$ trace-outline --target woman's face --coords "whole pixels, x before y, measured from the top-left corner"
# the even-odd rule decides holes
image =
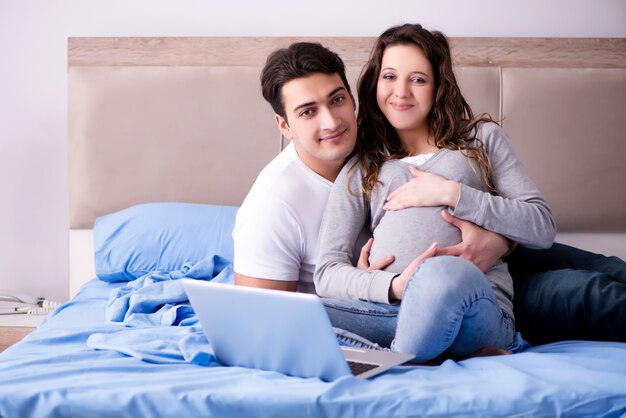
[[[392,126],[397,130],[399,134],[403,132],[428,130],[428,118],[433,102],[435,86],[432,66],[425,54],[419,47],[412,45],[393,45],[385,49],[382,60],[380,73],[377,85],[377,102],[379,107]]]

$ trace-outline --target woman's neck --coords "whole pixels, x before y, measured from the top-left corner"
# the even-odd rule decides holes
[[[421,129],[417,129],[409,131],[397,131],[399,137],[403,148],[406,151],[412,156],[434,152],[438,150],[434,143],[434,138],[431,137],[428,127]]]

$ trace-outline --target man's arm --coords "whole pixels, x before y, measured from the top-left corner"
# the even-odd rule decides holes
[[[240,285],[260,288],[276,290],[292,291],[296,291],[297,287],[297,281],[289,281],[279,280],[263,279],[246,276],[235,272],[235,284]]]
[[[290,281],[266,279],[257,278],[244,275],[235,272],[235,284],[240,285],[261,288],[276,290],[293,291],[297,290],[297,281]],[[357,267],[365,271],[381,270],[394,261],[394,256],[389,256],[378,260],[370,265],[368,260],[371,247],[373,243],[373,238],[370,238],[361,249],[360,256]]]
[[[461,232],[462,242],[452,246],[441,248],[437,251],[437,255],[449,255],[458,256],[474,263],[481,271],[485,272],[491,268],[501,258],[511,253],[517,244],[498,234],[484,229],[468,221],[462,220],[451,215],[445,209],[441,214],[445,220],[458,228]]]
[[[298,220],[294,218],[294,213],[281,201],[266,195],[260,200],[259,193],[251,193],[238,212],[235,226],[233,231],[234,249],[234,272],[235,284],[252,287],[280,290],[296,291],[299,277],[302,242],[302,237],[298,228]],[[266,250],[259,251],[260,247]]]

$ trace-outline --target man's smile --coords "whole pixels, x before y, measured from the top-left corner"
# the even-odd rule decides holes
[[[332,143],[339,143],[344,134],[347,130],[347,128],[340,131],[331,134],[320,138],[320,142],[321,141]]]

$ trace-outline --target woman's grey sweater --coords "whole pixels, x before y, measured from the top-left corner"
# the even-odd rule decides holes
[[[440,149],[418,169],[460,182],[460,199],[455,207],[414,207],[396,211],[384,211],[383,206],[389,193],[413,178],[409,170],[409,164],[400,160],[390,160],[383,165],[379,177],[380,183],[373,189],[369,203],[365,200],[361,191],[362,168],[358,165],[351,169],[356,159],[349,160],[336,180],[327,205],[320,231],[318,257],[314,278],[317,294],[326,297],[364,300],[389,303],[388,295],[391,279],[402,271],[410,262],[435,242],[441,247],[457,244],[461,241],[460,231],[441,217],[440,211],[445,208],[454,216],[469,221],[530,248],[546,248],[551,245],[556,233],[555,225],[550,209],[514,152],[503,130],[496,123],[484,123],[479,126],[479,137],[483,142],[493,168],[493,183],[499,195],[491,195],[479,175],[479,171],[474,161],[466,157],[459,151]],[[353,267],[352,252],[357,236],[364,226],[369,227],[375,238],[369,260],[377,260],[388,255],[395,255],[395,261],[383,271],[368,272]],[[491,283],[500,306],[512,316],[513,284],[505,263],[501,260],[485,274]],[[347,185],[358,195],[354,196],[348,192]]]

